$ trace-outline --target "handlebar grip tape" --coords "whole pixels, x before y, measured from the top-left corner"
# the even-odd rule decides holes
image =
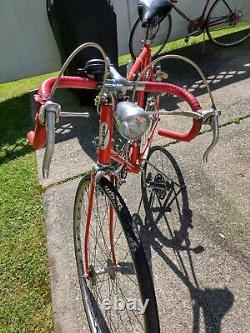
[[[29,143],[33,149],[38,150],[45,146],[47,138],[45,125],[41,124],[39,120],[39,116],[37,112],[35,120],[36,122],[36,126],[34,130],[30,131],[27,135],[27,139]]]
[[[146,82],[145,85],[145,91],[150,92],[161,92],[176,96],[177,96],[188,103],[192,111],[199,113],[201,112],[201,107],[198,101],[195,96],[194,96],[189,92],[183,88],[169,83],[153,82]],[[199,120],[193,119],[192,122],[192,127],[190,131],[184,132],[177,131],[159,128],[158,133],[161,136],[167,137],[171,139],[174,139],[178,141],[183,141],[187,142],[192,140],[199,134],[202,124]]]

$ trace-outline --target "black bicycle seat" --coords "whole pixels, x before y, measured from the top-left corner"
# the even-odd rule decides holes
[[[142,21],[142,25],[143,27],[154,26],[158,24],[168,15],[171,10],[173,6],[170,0],[139,0],[137,8],[140,19]]]

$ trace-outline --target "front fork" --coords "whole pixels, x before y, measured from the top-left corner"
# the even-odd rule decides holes
[[[86,278],[92,278],[94,274],[98,274],[98,272],[93,272],[89,262],[89,239],[91,223],[92,211],[93,211],[94,197],[96,190],[96,185],[98,178],[102,176],[102,171],[97,171],[100,165],[100,170],[104,167],[109,165],[111,160],[112,139],[113,129],[113,108],[111,104],[102,104],[100,110],[99,137],[98,159],[97,170],[93,169],[91,176],[91,179],[89,187],[89,191],[87,211],[86,225],[84,237],[84,253]],[[111,255],[112,267],[116,266],[116,259],[114,247],[115,247],[114,236],[114,210],[110,202],[109,207],[108,217],[109,229],[109,238]],[[111,174],[110,180],[113,185],[115,185],[115,177]]]
[[[84,253],[85,273],[86,278],[91,278],[91,269],[89,263],[89,257],[88,248],[90,231],[91,221],[93,206],[95,187],[95,181],[96,173],[92,172],[91,177],[89,188],[88,204],[87,208],[87,212],[86,225],[84,237]]]
[[[93,271],[94,267],[91,267],[89,260],[89,238],[91,226],[91,221],[93,209],[94,201],[94,196],[97,190],[96,185],[97,180],[102,174],[98,175],[98,171],[94,170],[91,175],[91,178],[89,188],[88,203],[87,210],[86,225],[84,237],[84,253],[85,277],[88,279],[94,278],[96,275],[105,273],[115,269],[106,268],[108,269],[103,268],[101,271]],[[107,206],[109,207],[108,216],[108,223],[109,227],[108,229],[110,248],[111,259],[110,262],[107,262],[107,266],[112,266],[112,268],[117,268],[117,262],[115,252],[115,247],[114,230],[115,226],[114,213],[114,209],[111,203]],[[114,186],[115,184],[115,177],[111,174],[110,180]]]

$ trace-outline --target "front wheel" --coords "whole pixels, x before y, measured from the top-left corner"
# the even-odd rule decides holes
[[[208,13],[207,18],[206,30],[209,38],[212,42],[220,46],[224,47],[228,47],[232,46],[237,45],[247,39],[250,35],[250,6],[245,4],[237,0],[216,0]]]
[[[168,41],[172,26],[172,19],[169,13],[160,23],[153,27],[151,32],[152,36],[152,51],[151,49],[153,59],[159,55],[162,51],[167,42]],[[129,41],[129,49],[132,59],[136,59],[142,48],[144,40],[145,42],[147,32],[147,28],[143,28],[140,18],[138,18],[133,27],[130,34]]]
[[[131,216],[122,198],[116,189],[107,178],[101,177],[95,181],[90,224],[88,229],[86,222],[87,217],[89,194],[91,190],[91,177],[90,173],[84,176],[78,187],[75,200],[73,225],[75,253],[78,273],[83,302],[91,332],[121,332],[125,333],[134,332],[159,332],[159,324],[157,307],[152,278],[143,248]],[[89,271],[86,275],[86,259],[88,263]]]

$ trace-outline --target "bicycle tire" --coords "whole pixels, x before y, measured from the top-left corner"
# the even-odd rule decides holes
[[[104,230],[101,231],[100,220],[102,206],[97,203],[99,199],[103,199],[106,205],[111,206],[121,224],[116,223],[114,227],[120,227],[119,235],[115,242],[116,254],[121,254],[126,243],[128,252],[123,253],[124,260],[118,262],[122,270],[124,266],[124,274],[118,271],[114,280],[117,285],[112,285],[110,276],[108,276],[108,285],[109,291],[125,294],[133,298],[139,296],[142,303],[149,298],[148,305],[141,321],[143,324],[143,331],[140,325],[138,332],[159,332],[159,324],[158,313],[154,289],[153,282],[146,257],[143,247],[131,216],[121,196],[116,189],[107,178],[103,177],[96,180],[94,203],[92,217],[96,217],[96,213],[100,215],[97,221],[99,225],[98,238],[98,243],[91,244],[89,239],[89,258],[91,267],[101,265],[100,262],[108,251],[106,267],[110,261],[111,252],[105,247],[98,249],[102,243],[104,236]],[[78,186],[75,200],[73,225],[75,253],[79,280],[83,303],[91,332],[135,332],[135,328],[138,324],[135,317],[135,313],[131,312],[133,319],[131,323],[131,318],[118,327],[116,322],[111,324],[109,318],[113,321],[117,320],[118,314],[115,318],[115,311],[110,310],[110,312],[102,310],[95,290],[95,283],[94,278],[87,279],[84,275],[84,260],[81,242],[83,237],[84,233],[80,226],[85,227],[84,222],[85,218],[84,207],[85,203],[84,196],[88,196],[88,192],[90,181],[90,172],[83,177]],[[116,289],[119,282],[127,277],[127,284],[134,278],[132,285],[123,285],[123,291]],[[104,292],[108,293],[105,277],[101,276],[102,288],[97,293]],[[118,240],[123,241],[121,249],[118,249]],[[102,252],[100,257],[94,258],[98,251]],[[91,238],[92,233],[98,231],[93,228],[89,234]],[[132,271],[134,268],[134,276],[128,276]],[[96,275],[96,286],[100,281]],[[127,317],[130,313],[126,310],[125,317]],[[94,254],[90,252],[93,244]],[[131,262],[126,259],[129,254]],[[132,329],[127,327],[132,323]],[[103,216],[107,219],[106,212]],[[94,228],[93,222],[94,218],[91,222]],[[136,289],[134,284],[136,280]],[[105,294],[102,299],[105,299]]]
[[[172,19],[171,14],[169,14],[157,25],[155,34],[153,38],[152,45],[152,59],[156,58],[160,54],[164,48],[169,38],[172,27]],[[138,18],[134,24],[129,37],[129,49],[132,59],[136,59],[140,52],[142,43],[142,40],[145,40],[146,29],[141,26],[140,18]]]
[[[210,9],[207,16],[206,25],[206,31],[209,38],[213,43],[219,46],[224,47],[229,47],[234,46],[239,44],[245,40],[250,36],[250,6],[244,6],[239,4],[239,1],[233,0],[216,0]],[[219,17],[227,17],[229,21],[222,25],[217,26],[212,26]]]

